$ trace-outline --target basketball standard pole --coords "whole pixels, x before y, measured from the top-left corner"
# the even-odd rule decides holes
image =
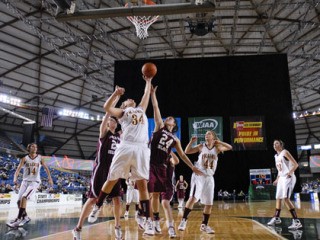
[[[189,13],[208,12],[212,12],[216,10],[214,3],[210,2],[205,2],[201,5],[197,5],[188,3],[186,4],[183,3],[179,4],[163,4],[148,6],[150,5],[126,7],[108,8],[99,9],[81,10],[76,12],[72,14],[61,13],[56,16],[56,20],[60,22],[70,21],[75,20],[92,19],[109,18],[116,17],[139,16],[148,16],[165,15],[184,14]]]

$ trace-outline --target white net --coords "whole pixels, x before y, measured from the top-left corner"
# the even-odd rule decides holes
[[[155,22],[158,18],[160,16],[128,16],[127,18],[133,23],[136,29],[136,34],[140,39],[144,39],[148,37],[148,31],[147,31],[151,24]]]

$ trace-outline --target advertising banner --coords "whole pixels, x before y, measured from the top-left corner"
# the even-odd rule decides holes
[[[265,126],[264,116],[247,116],[245,117],[231,117],[230,121],[231,125],[231,144],[233,147],[233,151],[254,150],[266,150]]]
[[[218,116],[219,117],[196,117],[188,118],[189,135],[189,139],[194,136],[197,137],[197,141],[195,145],[206,142],[205,141],[205,134],[208,130],[212,130],[216,133],[218,138],[222,141],[223,141],[223,118]]]

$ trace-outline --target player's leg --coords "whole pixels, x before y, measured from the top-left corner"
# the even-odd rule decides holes
[[[211,214],[214,196],[214,178],[212,177],[204,177],[204,181],[202,185],[203,186],[202,193],[200,197],[201,201],[201,203],[205,205],[204,207],[203,214],[203,218],[202,222],[200,226],[200,231],[204,232],[208,234],[213,234],[215,233],[213,229],[209,226],[208,227],[208,222]]]
[[[72,232],[74,239],[74,240],[78,240],[81,239],[81,233],[82,227],[86,218],[88,217],[92,209],[92,207],[95,203],[96,202],[96,198],[88,198],[84,205],[83,205],[78,222],[76,226],[72,231]]]
[[[292,224],[287,229],[294,230],[298,229],[302,227],[302,225],[300,221],[297,216],[297,214],[295,210],[294,204],[291,202],[290,197],[293,191],[294,186],[296,181],[296,177],[293,175],[291,178],[287,179],[287,198],[284,199],[284,202],[287,208],[290,212],[292,216]]]
[[[209,234],[213,234],[215,233],[213,229],[209,226],[208,227],[208,222],[211,214],[212,206],[213,205],[205,205],[203,212],[203,218],[200,228],[200,230],[204,232]]]
[[[113,204],[113,208],[115,220],[115,239],[118,240],[122,240],[122,234],[120,221],[121,209],[121,204],[120,197],[114,197],[112,198]]]
[[[161,201],[164,211],[166,219],[166,221],[168,229],[168,234],[170,238],[175,238],[176,236],[176,232],[175,232],[173,216],[172,209],[170,203],[171,199],[172,200],[174,192],[172,185],[170,189],[170,187],[167,187],[166,192],[163,192],[161,193],[161,197],[162,201]]]
[[[34,195],[39,186],[39,183],[35,182],[30,182],[32,183],[25,184],[25,191],[22,195],[20,202],[20,205],[18,214],[17,219],[13,222],[8,223],[7,226],[15,228],[16,227],[21,227],[28,222],[28,219],[23,218],[23,215],[25,215],[27,203],[27,199],[28,199]]]
[[[187,221],[189,215],[192,210],[194,205],[200,198],[202,190],[202,179],[194,174],[192,174],[191,181],[190,193],[189,198],[186,203],[185,208],[183,212],[183,216],[180,223],[178,228],[180,231],[184,231],[186,229]]]
[[[271,225],[280,224],[281,222],[280,216],[282,203],[282,198],[283,200],[286,196],[285,179],[284,177],[279,177],[278,179],[276,193],[276,205],[275,212],[272,218],[267,224],[271,226]]]
[[[126,198],[126,208],[124,216],[125,219],[127,220],[129,216],[129,211],[130,205],[132,201],[133,195],[133,190],[131,190],[127,189]]]
[[[118,181],[118,179],[114,180],[107,180],[104,184],[94,205],[93,204],[93,208],[88,218],[88,222],[92,223],[96,221],[101,207],[102,206],[104,201],[108,196],[111,192],[113,188]]]
[[[186,201],[186,205],[185,208],[183,212],[183,216],[180,223],[178,228],[180,231],[184,231],[186,228],[187,222],[189,215],[193,208],[194,204],[199,200],[192,196],[190,196],[187,202]]]
[[[160,220],[159,212],[160,206],[160,193],[158,192],[152,192],[151,194],[150,192],[151,207],[152,205],[153,216],[155,232],[159,234],[161,233]]]
[[[145,230],[144,234],[149,235],[154,235],[155,233],[152,220],[151,218],[150,209],[150,198],[149,193],[147,187],[147,180],[143,179],[141,180],[137,180],[136,183],[138,188],[139,194],[140,204],[143,216],[147,217],[146,218],[146,225],[144,226],[144,230]]]
[[[272,218],[267,224],[269,225],[280,224],[281,222],[280,215],[281,211],[282,199],[276,199],[276,205],[275,212]]]
[[[108,176],[108,180],[104,183],[102,188],[97,199],[96,203],[93,208],[92,211],[89,216],[88,221],[92,223],[96,221],[97,219],[98,213],[104,201],[109,195],[120,178],[122,178],[126,179],[129,177],[130,165],[130,164],[128,160],[130,156],[131,152],[127,148],[123,146],[119,146],[116,150],[109,171]]]

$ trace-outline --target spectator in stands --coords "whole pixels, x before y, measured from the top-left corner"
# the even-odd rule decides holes
[[[5,193],[9,193],[9,192],[13,191],[13,190],[10,184],[6,184],[5,191]]]
[[[26,210],[27,200],[35,193],[39,186],[41,182],[40,176],[40,172],[41,166],[43,166],[48,176],[49,181],[50,185],[54,185],[51,177],[50,172],[41,155],[37,154],[37,144],[31,142],[27,147],[29,154],[21,159],[17,169],[14,175],[14,183],[16,184],[18,179],[18,175],[23,167],[23,180],[20,187],[18,199],[19,211],[17,218],[13,221],[6,224],[12,228],[22,227],[26,223],[30,221],[30,219],[27,215]]]
[[[51,187],[48,189],[48,193],[55,193],[55,189],[54,191],[53,187]]]
[[[222,200],[223,198],[223,193],[222,189],[220,189],[217,195],[218,195],[218,200]]]
[[[5,187],[5,183],[6,182],[2,181],[0,187],[0,193],[5,193],[6,185]]]
[[[8,180],[9,178],[7,174],[5,173],[7,172],[1,171],[0,174],[1,179],[4,180]]]

